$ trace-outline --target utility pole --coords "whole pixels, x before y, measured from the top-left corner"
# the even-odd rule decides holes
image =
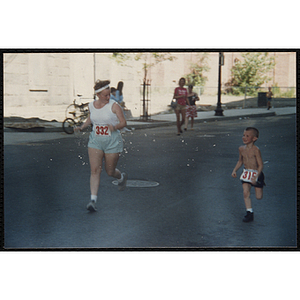
[[[218,84],[218,98],[217,107],[215,111],[215,116],[223,116],[223,111],[221,107],[221,68],[224,64],[224,56],[223,52],[220,52],[219,55],[219,67]]]

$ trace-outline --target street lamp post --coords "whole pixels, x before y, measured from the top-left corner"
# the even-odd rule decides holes
[[[217,106],[215,112],[215,116],[223,116],[223,111],[221,107],[221,68],[223,64],[224,66],[224,55],[221,51],[219,54],[219,68],[218,85],[218,99]]]
[[[93,53],[93,57],[94,71],[94,85],[96,81],[96,53]],[[97,98],[96,94],[94,94],[94,100],[98,99]]]

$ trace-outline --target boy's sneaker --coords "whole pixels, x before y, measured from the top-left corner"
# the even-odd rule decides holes
[[[118,183],[118,187],[119,191],[121,191],[125,190],[128,176],[126,173],[122,173],[123,177],[123,178],[122,182],[120,182]]]
[[[91,200],[87,206],[87,210],[91,211],[89,212],[93,212],[97,211],[96,204],[97,203],[93,200]]]
[[[250,222],[254,220],[254,213],[249,211],[246,212],[248,213],[244,216],[243,221],[244,222]]]

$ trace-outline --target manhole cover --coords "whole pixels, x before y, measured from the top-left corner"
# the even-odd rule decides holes
[[[209,135],[203,134],[205,135],[197,135],[197,137],[206,137],[210,138],[211,137],[215,137],[215,135],[211,135],[207,134]]]
[[[148,187],[155,187],[159,185],[159,183],[157,182],[151,181],[135,180],[127,180],[127,182],[126,186],[129,187],[145,188]],[[116,180],[112,182],[114,185],[118,185],[118,181]]]

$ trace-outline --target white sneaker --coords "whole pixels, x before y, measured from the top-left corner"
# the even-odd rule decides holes
[[[125,190],[128,177],[129,176],[125,173],[122,173],[123,177],[123,178],[122,182],[120,182],[118,183],[118,187],[119,191],[121,191]]]
[[[93,200],[91,200],[87,206],[87,210],[91,211],[89,212],[93,212],[97,211],[96,204],[97,203]]]

